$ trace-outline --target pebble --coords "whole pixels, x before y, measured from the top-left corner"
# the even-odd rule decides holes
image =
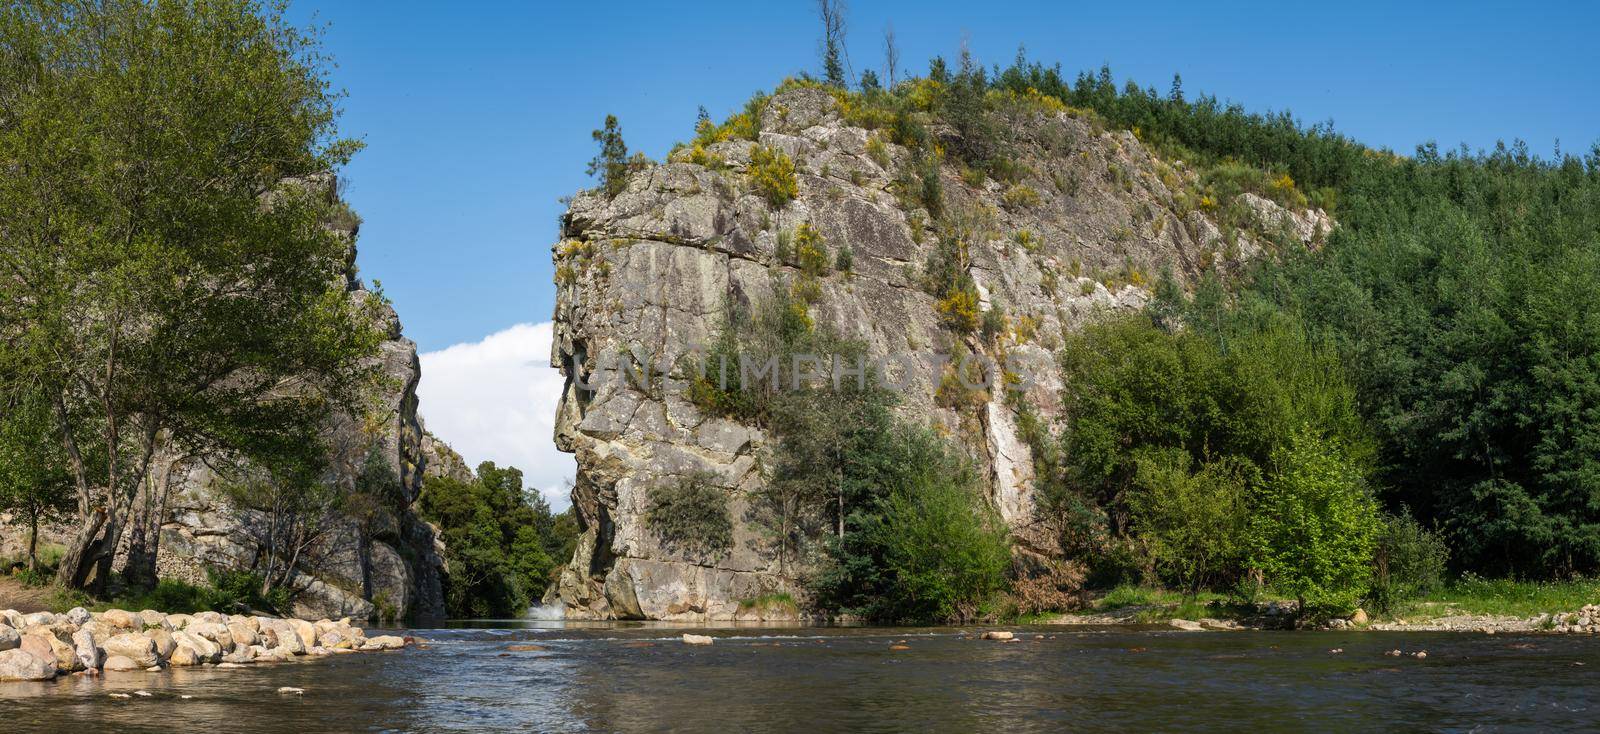
[[[1334,648],[1327,651],[1331,654],[1341,654],[1345,651],[1341,648]]]
[[[902,651],[911,649],[908,645],[900,644],[894,644],[888,648],[892,651]]]
[[[288,695],[303,695],[305,692],[303,688],[284,686],[277,689],[277,693]]]
[[[147,691],[143,690],[135,691],[133,695],[143,697],[150,697],[154,695]]]
[[[1423,659],[1427,657],[1427,651],[1417,651],[1419,652],[1413,653],[1413,657],[1419,659]]]
[[[126,699],[131,698],[131,694],[121,693],[112,693],[108,695],[113,698],[117,698]]]
[[[1394,657],[1398,657],[1402,655],[1402,651],[1397,649],[1393,649],[1385,653],[1386,656]]]

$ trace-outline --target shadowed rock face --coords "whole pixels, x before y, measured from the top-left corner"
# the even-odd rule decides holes
[[[1018,435],[1016,412],[996,389],[962,402],[939,398],[943,357],[960,340],[969,351],[1021,367],[1033,378],[1022,397],[1047,424],[1058,422],[1060,379],[1055,354],[1061,335],[1107,313],[1141,308],[1156,275],[1169,269],[1181,283],[1192,283],[1204,267],[1227,271],[1264,250],[1265,237],[1240,232],[1233,244],[1199,210],[1180,215],[1173,191],[1196,178],[1179,163],[1159,161],[1129,132],[1101,132],[1070,114],[1025,113],[1007,119],[1007,135],[1036,203],[991,179],[973,187],[948,163],[940,172],[945,209],[975,230],[970,269],[985,311],[1002,304],[1012,326],[998,341],[958,335],[941,325],[933,297],[919,287],[918,274],[939,239],[926,211],[903,208],[891,183],[912,155],[884,139],[886,156],[868,154],[872,132],[844,124],[829,93],[798,88],[773,97],[763,113],[759,144],[787,152],[796,163],[799,198],[775,210],[749,184],[745,174],[753,143],[741,140],[707,147],[727,164],[719,171],[689,162],[687,154],[637,172],[614,200],[594,191],[575,196],[563,220],[562,241],[553,248],[559,276],[552,363],[568,377],[554,436],[560,449],[575,453],[579,467],[572,498],[584,533],[553,594],[565,602],[570,617],[728,620],[739,616],[739,602],[777,591],[794,593],[805,564],[780,560],[772,540],[753,523],[752,493],[765,483],[760,457],[771,448],[762,430],[701,413],[685,396],[693,374],[685,362],[656,379],[618,378],[616,366],[656,364],[712,342],[729,303],[747,307],[771,297],[775,277],[796,274],[774,257],[779,234],[806,222],[821,234],[831,255],[847,244],[853,252],[852,274],[831,273],[821,279],[822,297],[810,308],[813,320],[863,342],[872,356],[894,355],[903,374],[899,414],[950,436],[979,466],[991,501],[1013,531],[1020,553],[1049,557],[1052,535],[1036,526],[1030,448]],[[734,523],[732,548],[712,555],[665,546],[642,522],[650,487],[702,472],[727,492]],[[1333,224],[1321,211],[1291,212],[1266,199],[1245,195],[1262,227],[1309,245],[1324,237]]]

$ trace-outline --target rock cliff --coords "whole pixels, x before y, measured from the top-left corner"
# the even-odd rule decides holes
[[[740,602],[777,592],[797,593],[799,567],[781,568],[771,541],[748,522],[751,492],[762,486],[767,437],[757,428],[702,414],[685,395],[692,376],[678,357],[713,339],[728,307],[762,302],[795,268],[777,258],[780,242],[804,223],[820,232],[829,254],[847,246],[854,255],[850,272],[829,272],[810,311],[814,321],[864,342],[871,356],[893,355],[903,371],[899,413],[951,437],[981,469],[993,504],[1012,529],[1021,553],[1050,554],[1051,537],[1035,527],[1031,453],[1000,390],[952,399],[941,391],[953,352],[978,354],[1027,372],[1024,400],[1047,424],[1058,420],[1060,379],[1055,354],[1063,333],[1110,311],[1142,308],[1158,274],[1168,270],[1183,284],[1207,270],[1227,271],[1270,247],[1319,243],[1333,223],[1319,210],[1291,211],[1251,193],[1238,197],[1254,224],[1249,229],[1220,226],[1206,208],[1178,203],[1198,178],[1181,162],[1158,159],[1129,131],[1107,131],[1087,115],[1068,110],[1023,110],[1002,119],[1016,174],[1004,182],[966,171],[947,158],[938,170],[946,222],[957,221],[971,232],[970,270],[983,312],[1004,308],[1005,335],[993,341],[957,334],[940,323],[935,298],[919,287],[919,271],[940,237],[930,212],[896,195],[912,154],[883,135],[847,123],[835,95],[803,86],[774,95],[760,110],[759,139],[719,142],[637,170],[617,196],[585,191],[571,199],[554,252],[558,282],[552,362],[568,378],[554,435],[560,449],[577,454],[578,472],[572,496],[583,534],[556,590],[570,617],[726,620],[742,616]],[[664,545],[643,522],[647,490],[661,482],[706,472],[728,494],[734,522],[732,550],[710,557]],[[751,186],[747,172],[756,145],[785,152],[795,163],[797,196],[778,208]],[[609,368],[667,365],[660,378],[598,378]],[[934,123],[934,134],[947,140],[954,131]]]

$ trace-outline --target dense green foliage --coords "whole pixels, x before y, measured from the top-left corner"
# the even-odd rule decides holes
[[[1400,600],[1436,591],[1444,583],[1449,551],[1442,537],[1424,527],[1407,513],[1385,517],[1378,535],[1372,587],[1368,597],[1377,609],[1388,612]]]
[[[909,622],[974,621],[994,595],[1005,588],[1010,553],[1004,527],[978,493],[976,479],[969,467],[940,440],[924,430],[897,425],[883,408],[873,420],[856,425],[850,463],[841,481],[849,511],[840,534],[828,548],[828,561],[810,582],[821,606],[879,621]],[[780,444],[780,455],[791,451]]]
[[[111,0],[93,3],[19,2],[0,6],[0,167],[27,175],[0,175],[0,280],[0,393],[49,404],[75,486],[78,531],[60,564],[59,579],[71,587],[107,584],[117,549],[129,543],[135,579],[153,581],[153,554],[146,539],[123,533],[146,524],[131,517],[154,450],[189,456],[243,455],[269,463],[305,463],[323,456],[316,431],[331,409],[355,406],[375,367],[367,360],[384,336],[374,325],[382,299],[352,300],[337,275],[346,269],[349,241],[324,225],[341,213],[325,175],[347,162],[360,143],[337,137],[338,94],[330,89],[318,38],[288,25],[282,5],[240,0],[210,2]]]
[[[1295,596],[1302,610],[1349,611],[1367,589],[1379,520],[1376,505],[1361,474],[1336,444],[1307,427],[1274,450],[1272,473],[1261,486],[1250,513],[1248,535],[1252,564],[1263,571],[1275,587]]]
[[[715,485],[716,476],[702,473],[672,480],[649,489],[644,517],[647,527],[668,546],[691,551],[702,557],[719,554],[732,546],[732,522],[727,491]]]
[[[56,431],[49,406],[38,399],[38,394],[0,396],[0,511],[10,513],[12,524],[27,531],[28,572],[36,574],[40,571],[38,540],[40,525],[68,516],[72,508],[73,489],[65,455],[58,441],[52,440]]]
[[[524,488],[521,470],[511,467],[498,467],[491,461],[479,465],[475,480],[464,482],[446,477],[429,477],[419,500],[421,515],[439,526],[445,543],[449,572],[445,580],[446,608],[452,617],[519,617],[540,598],[566,559],[570,558],[578,531],[571,511],[556,516],[538,493]]]

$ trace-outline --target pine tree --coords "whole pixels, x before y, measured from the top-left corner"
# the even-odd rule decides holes
[[[615,115],[607,115],[602,129],[592,131],[592,138],[600,144],[600,151],[589,163],[587,171],[588,175],[599,176],[602,190],[610,197],[615,197],[625,187],[629,168],[628,152],[620,131],[620,126]]]

